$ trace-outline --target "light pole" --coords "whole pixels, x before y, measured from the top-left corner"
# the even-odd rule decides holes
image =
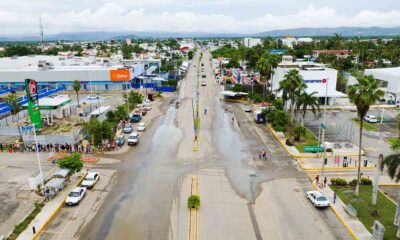
[[[326,83],[326,88],[324,105],[323,122],[324,123],[319,126],[322,127],[322,137],[323,151],[322,164],[321,173],[321,179],[324,175],[325,162],[326,154],[326,150],[325,137],[326,119],[327,98],[328,92],[328,82],[329,78],[321,80],[324,83]]]
[[[39,170],[40,178],[41,182],[41,186],[43,190],[44,188],[44,178],[41,165],[39,152],[38,147],[38,143],[37,138],[35,125],[34,124],[30,124],[32,125],[24,126],[22,128],[24,132],[31,131],[32,131],[33,128],[35,144],[35,148],[37,159]]]

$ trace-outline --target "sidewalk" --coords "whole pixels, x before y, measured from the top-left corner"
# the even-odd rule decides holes
[[[348,163],[347,167],[343,167],[343,163],[344,157],[339,155],[337,161],[335,161],[335,156],[328,156],[327,154],[327,164],[325,164],[324,169],[327,170],[353,170],[358,168],[358,156],[352,157],[347,157],[347,163]],[[304,170],[321,170],[322,168],[323,157],[315,157],[313,158],[302,158],[298,159],[298,161],[303,169]],[[375,163],[371,161],[368,160],[367,165],[368,166],[364,166],[364,157],[362,157],[361,168],[362,169],[366,170],[367,169],[374,169],[375,167]]]
[[[372,235],[358,219],[349,215],[345,210],[345,205],[338,196],[336,199],[336,203],[334,203],[333,199],[334,193],[332,189],[328,186],[327,187],[320,189],[319,190],[319,191],[324,193],[327,197],[331,203],[330,207],[335,214],[338,218],[343,224],[353,237],[354,239],[367,240],[371,239]],[[313,183],[314,187],[316,187],[317,186]]]
[[[41,211],[23,232],[19,235],[18,240],[35,239],[39,236],[40,232],[44,230],[46,227],[57,214],[64,205],[64,202],[70,191],[74,188],[80,183],[84,176],[80,174],[76,174],[71,177],[71,181],[63,191],[58,193],[55,198],[45,204]],[[36,230],[36,234],[33,234],[32,229],[34,226]]]

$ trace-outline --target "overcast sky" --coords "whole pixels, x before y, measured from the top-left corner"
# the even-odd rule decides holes
[[[162,31],[175,32],[252,33],[278,29],[305,27],[331,27],[346,26],[367,27],[371,26],[392,27],[400,26],[400,0],[63,0],[59,1],[49,0],[0,0],[0,35],[25,35],[38,33],[39,18],[41,15],[45,34],[51,34],[63,32],[100,31]]]

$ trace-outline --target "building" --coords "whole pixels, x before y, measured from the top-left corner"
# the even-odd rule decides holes
[[[346,95],[340,92],[336,91],[337,77],[337,70],[330,68],[325,67],[324,65],[318,64],[311,62],[293,62],[288,58],[283,58],[286,60],[284,62],[280,63],[276,69],[274,69],[274,74],[272,80],[272,89],[279,97],[282,93],[278,92],[280,82],[284,80],[286,74],[292,69],[297,69],[304,80],[304,82],[307,86],[306,91],[310,93],[316,92],[316,96],[320,98],[320,102],[323,103],[326,96],[327,96],[329,106],[335,104],[335,99],[338,98],[345,97]]]
[[[313,58],[316,59],[318,58],[320,54],[334,55],[338,58],[346,58],[351,55],[351,50],[313,50],[312,53]]]
[[[63,86],[68,90],[72,90],[72,85],[75,80],[80,81],[83,91],[94,90],[122,90],[130,88],[132,81],[137,77],[144,74],[145,68],[143,63],[132,63],[131,65],[123,64],[118,60],[103,58],[69,58],[53,56],[26,56],[15,59],[7,58],[0,58],[0,86],[10,86],[20,90],[24,90],[24,80],[28,78],[36,80],[40,88],[59,86]]]
[[[294,48],[292,47],[297,44],[297,40],[296,38],[289,35],[285,38],[280,39],[282,42],[282,44],[290,48]]]
[[[371,75],[378,80],[382,81],[381,86],[380,84],[381,88],[385,93],[384,97],[386,101],[393,101],[397,104],[399,104],[400,100],[400,67],[395,67],[391,68],[381,68],[369,69],[365,69],[364,74],[365,75]]]
[[[41,111],[42,115],[47,115],[49,120],[55,118],[62,119],[70,115],[71,113],[71,98],[68,97],[70,96],[64,95],[52,95],[47,97],[41,98],[39,100],[39,107]],[[27,103],[22,106],[27,109],[28,104],[29,103]]]
[[[246,47],[250,48],[262,43],[260,38],[244,38],[243,45]]]
[[[303,38],[298,38],[297,41],[299,43],[312,43],[313,39],[309,37],[305,37]]]

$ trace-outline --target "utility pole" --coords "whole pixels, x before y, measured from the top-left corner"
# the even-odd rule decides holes
[[[41,39],[41,50],[43,54],[44,51],[44,38],[43,27],[41,17],[39,17],[39,24]]]
[[[323,153],[322,165],[321,174],[321,179],[324,175],[325,162],[326,154],[326,150],[325,137],[326,119],[326,112],[327,104],[328,86],[329,78],[325,79],[323,79],[323,81],[325,80],[326,86],[326,90],[324,106],[323,120],[323,124],[321,124],[322,130],[322,135]]]

